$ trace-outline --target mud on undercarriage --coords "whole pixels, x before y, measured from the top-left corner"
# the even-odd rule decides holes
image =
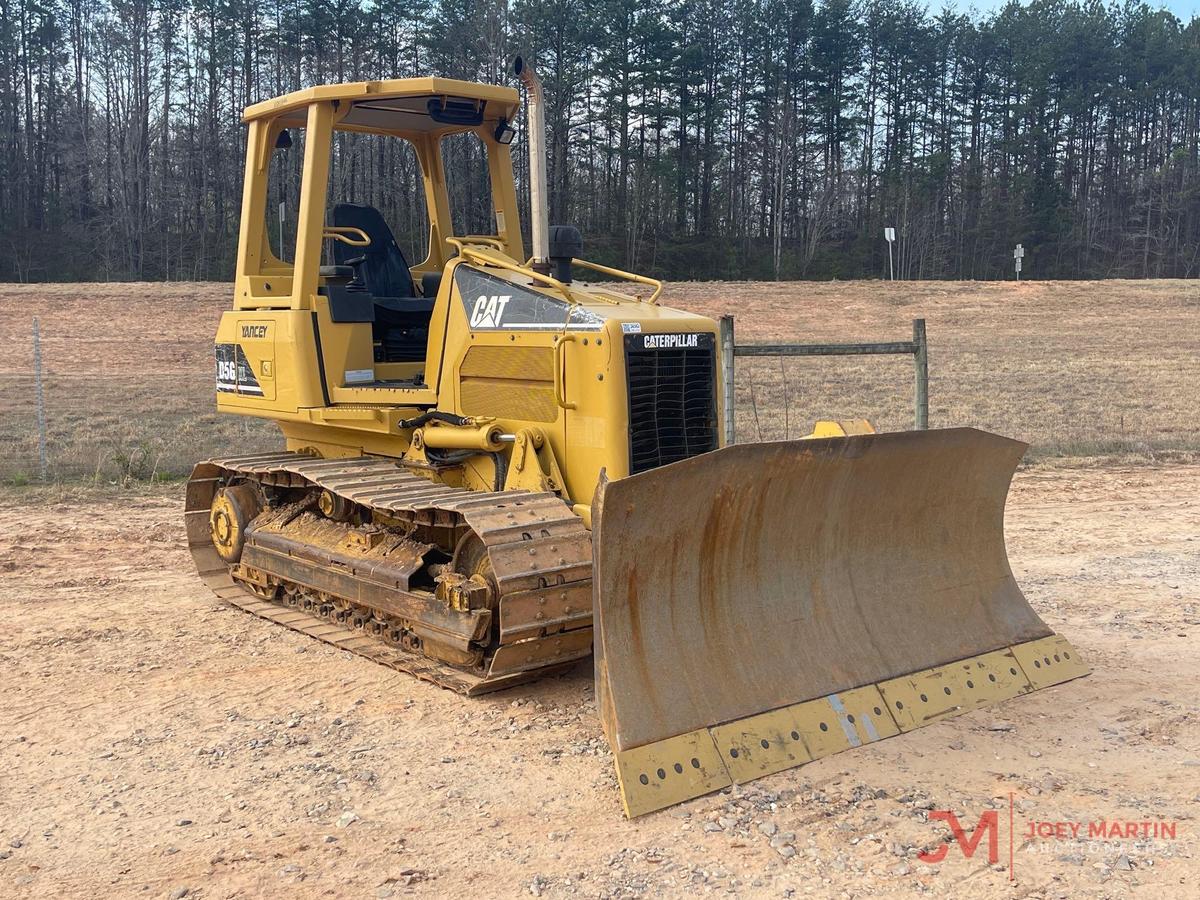
[[[430,481],[386,459],[367,457],[327,460],[296,453],[277,453],[207,461],[197,465],[187,487],[186,516],[189,545],[201,576],[221,598],[249,612],[459,692],[476,695],[566,667],[592,651],[591,537],[581,521],[557,495],[510,491],[480,494]]]

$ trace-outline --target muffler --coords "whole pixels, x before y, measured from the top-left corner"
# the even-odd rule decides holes
[[[527,122],[528,126],[531,217],[532,260],[531,267],[536,271],[546,275],[550,273],[547,176],[545,137],[544,94],[540,80],[520,55],[514,59],[514,72],[525,87],[528,100]]]

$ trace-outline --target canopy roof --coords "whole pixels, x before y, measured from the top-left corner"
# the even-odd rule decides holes
[[[521,101],[515,88],[434,77],[425,77],[314,86],[246,107],[243,118],[246,123],[261,118],[278,119],[288,127],[304,127],[306,120],[306,108],[313,103],[334,100],[350,102],[352,109],[338,120],[337,127],[363,131],[440,133],[464,130],[464,125],[435,119],[430,112],[430,101],[437,101],[443,108],[472,104],[482,108],[484,122],[512,121]]]

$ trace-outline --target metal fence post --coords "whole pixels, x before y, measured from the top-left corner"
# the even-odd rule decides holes
[[[48,477],[47,442],[45,408],[40,341],[40,331],[38,317],[33,318],[33,340],[36,404],[39,445],[39,453],[40,475],[42,481],[46,481]]]
[[[929,429],[928,414],[928,355],[925,319],[913,319],[914,362],[915,368],[914,416],[916,430],[925,430]]]
[[[734,413],[734,316],[724,314],[719,321],[720,350],[722,373],[723,426],[724,446],[734,445],[736,439]]]

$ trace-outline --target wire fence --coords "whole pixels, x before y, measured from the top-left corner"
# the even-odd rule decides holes
[[[211,369],[194,366],[153,373],[142,371],[100,371],[88,354],[59,354],[57,361],[44,351],[44,344],[54,339],[36,318],[27,334],[28,347],[0,371],[0,483],[23,484],[39,480],[115,482],[176,479],[187,475],[197,460],[237,452],[254,452],[280,447],[281,439],[274,424],[251,418],[216,413]]]
[[[7,351],[0,359],[0,483],[21,484],[40,480],[115,482],[185,478],[197,459],[278,449],[283,441],[274,422],[216,412],[210,344],[197,335],[209,333],[226,302],[223,286],[182,288],[164,299],[162,286],[154,286],[154,309],[111,322],[111,305],[90,313],[89,297],[51,295],[40,307],[23,315],[15,302],[0,317],[0,341]],[[994,346],[938,331],[930,422],[933,426],[972,425],[1031,442],[1034,455],[1089,456],[1193,452],[1200,444],[1195,417],[1190,415],[1200,383],[1193,341],[1185,335],[1174,350],[1155,337],[1153,347],[1116,356],[1103,343],[1068,352],[1026,341]],[[921,363],[914,340],[885,343],[900,355],[819,359],[773,354],[780,345],[739,346],[731,385],[734,426],[742,442],[802,438],[818,419],[868,419],[880,431],[907,430],[919,422]],[[174,303],[180,311],[174,319],[157,311]],[[811,356],[815,345],[785,345]],[[142,319],[157,318],[139,331]]]
[[[0,371],[0,482],[21,484],[39,480],[119,482],[184,478],[198,459],[275,449],[282,443],[277,429],[271,422],[216,412],[211,367],[207,357],[193,357],[165,372],[157,361],[146,365],[113,365],[97,355],[120,356],[107,349],[93,353],[65,352],[65,346],[79,343],[79,336],[48,334],[36,317],[25,337],[31,352],[17,355],[15,370]],[[725,407],[734,412],[741,440],[791,439],[808,433],[817,418],[866,418],[887,431],[913,426],[904,420],[903,405],[908,394],[898,385],[895,359],[873,364],[832,366],[795,356],[828,355],[832,352],[906,354],[917,358],[917,424],[927,421],[924,327],[921,321],[919,338],[914,324],[914,341],[872,345],[739,345],[736,371],[726,358]],[[723,321],[723,345],[732,341],[732,318]],[[55,352],[44,358],[42,341],[47,338]]]
[[[778,420],[777,406],[782,403],[784,439],[791,438],[791,412],[792,392],[785,361],[794,358],[815,357],[908,356],[913,357],[913,430],[924,430],[929,428],[929,381],[927,332],[924,318],[912,320],[912,341],[832,343],[735,343],[734,316],[726,315],[719,319],[723,382],[724,436],[726,445],[736,443],[738,431],[738,359],[772,359],[778,362],[780,384],[772,391],[774,404],[768,398],[765,404],[773,419]],[[742,373],[747,384],[749,404],[757,440],[764,440],[755,381],[755,370],[742,363]],[[823,418],[862,418],[843,409]],[[811,379],[814,372],[804,373]]]

